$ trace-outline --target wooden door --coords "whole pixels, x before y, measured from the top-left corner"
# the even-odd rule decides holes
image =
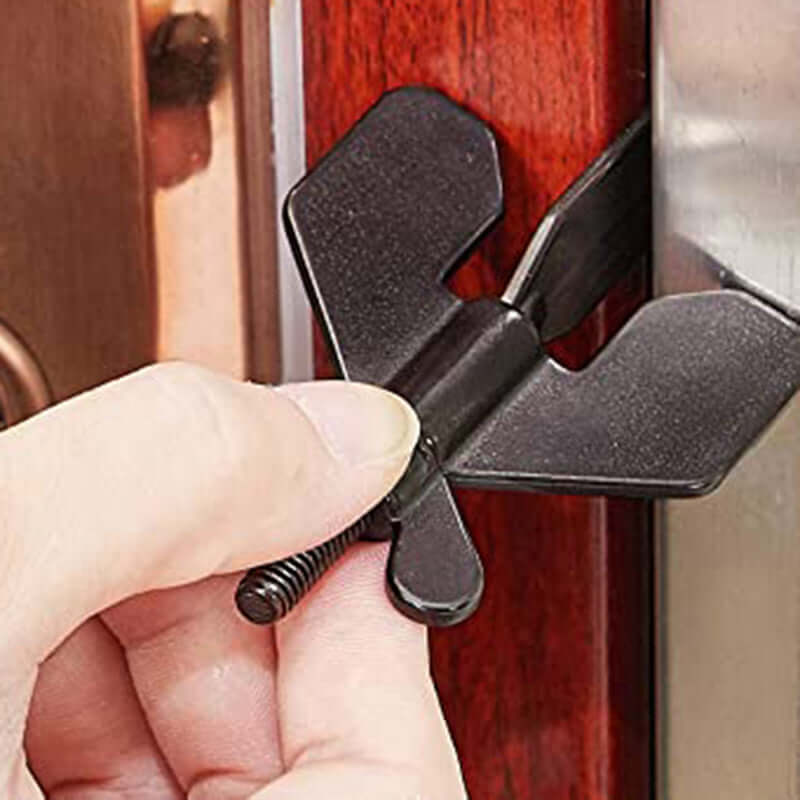
[[[480,612],[462,627],[432,634],[433,670],[472,796],[481,800],[637,800],[649,797],[651,749],[650,658],[651,596],[651,552],[646,504],[631,501],[462,491],[458,498],[487,568],[487,590]],[[546,208],[644,105],[646,94],[646,20],[644,0],[500,0],[478,2],[471,0],[303,0],[306,134],[309,164],[316,162],[386,89],[409,83],[427,84],[442,90],[490,123],[499,139],[506,193],[506,218],[454,280],[455,290],[466,296],[499,293]],[[583,326],[554,348],[557,356],[573,366],[585,361],[644,298],[647,280],[641,273],[620,286]],[[323,345],[318,339],[318,371],[329,371]]]
[[[36,129],[78,144],[66,154],[49,139],[19,145],[38,169],[49,167],[41,153],[68,163],[65,182],[44,197],[8,192],[15,202],[0,209],[0,229],[17,249],[6,251],[0,317],[23,337],[58,399],[156,358],[182,356],[263,378],[276,372],[273,273],[258,271],[272,259],[269,129],[269,6],[265,0],[238,0],[200,3],[214,10],[221,26],[232,24],[235,41],[234,78],[212,102],[212,122],[236,117],[238,123],[214,128],[212,159],[188,188],[153,192],[145,144],[151,119],[146,102],[137,0],[30,0],[14,5],[3,27],[1,62],[10,74],[24,64],[26,75],[0,89],[6,107],[24,107],[18,86],[45,99],[39,105],[52,124]],[[487,568],[487,593],[478,615],[459,628],[432,634],[433,669],[473,797],[482,800],[640,800],[650,793],[650,545],[646,505],[618,500],[462,492],[458,496]],[[315,162],[387,88],[419,82],[441,89],[490,123],[499,138],[506,190],[506,218],[457,277],[454,287],[465,296],[500,292],[544,210],[642,107],[645,99],[645,0],[357,0],[304,0],[305,108],[309,162]],[[645,297],[646,275],[631,278],[577,331],[554,349],[571,366],[586,360]],[[228,223],[229,259],[212,258],[196,231],[205,231],[195,203],[183,212],[180,199],[205,190]],[[101,152],[79,137],[75,114],[93,91],[102,93],[109,113],[98,123],[98,144],[124,140],[127,146]],[[223,311],[193,306],[191,279],[206,263],[218,265]],[[114,81],[96,81],[103,42],[116,43]],[[56,87],[48,59],[53,51],[75,66]],[[0,119],[0,140],[17,142],[18,116]],[[27,185],[28,167],[2,172],[6,184]],[[180,248],[189,271],[168,270]],[[168,232],[179,230],[188,247],[172,248]],[[66,216],[60,210],[76,195],[82,199]],[[318,371],[328,369],[319,345]],[[111,240],[102,230],[120,231]]]

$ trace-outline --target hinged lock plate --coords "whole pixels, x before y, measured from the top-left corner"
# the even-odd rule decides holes
[[[622,275],[650,252],[649,128],[644,120],[634,125],[567,192],[541,226],[503,298],[463,302],[441,283],[502,214],[502,184],[497,149],[489,127],[436,91],[408,87],[385,95],[337,146],[290,194],[285,209],[286,226],[310,295],[343,376],[387,385],[414,404],[438,459],[426,482],[408,478],[396,490],[403,498],[387,581],[395,601],[408,615],[439,625],[461,620],[475,605],[483,584],[481,568],[453,504],[446,500],[446,481],[482,487],[643,496],[690,496],[712,490],[787,401],[800,383],[800,329],[791,319],[746,292],[725,290],[656,300],[642,308],[585,369],[572,373],[549,357],[540,342],[571,329]]]

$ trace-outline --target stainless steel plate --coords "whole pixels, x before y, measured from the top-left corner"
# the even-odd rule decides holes
[[[798,797],[798,748],[800,677],[800,404],[796,399],[715,495],[700,501],[663,503],[658,529],[659,721],[659,796],[664,800],[786,800]],[[678,292],[715,286],[726,280],[741,281],[797,316],[800,303],[800,106],[800,5],[794,0],[656,0],[654,27],[654,89],[656,154],[656,287],[659,292]]]

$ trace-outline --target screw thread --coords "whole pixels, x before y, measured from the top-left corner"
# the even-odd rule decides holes
[[[314,548],[287,558],[251,569],[240,582],[236,594],[236,604],[243,616],[255,624],[266,625],[277,621],[288,614],[331,566],[336,563],[350,546],[364,536],[375,520],[374,512],[370,512],[335,537]]]

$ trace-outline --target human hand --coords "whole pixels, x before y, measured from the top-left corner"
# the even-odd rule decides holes
[[[196,367],[170,363],[146,369],[67,402],[0,435],[0,710],[0,790],[14,800],[172,799],[343,800],[454,800],[465,797],[459,770],[429,675],[425,630],[394,612],[383,591],[384,545],[357,546],[275,630],[253,627],[238,617],[232,601],[238,570],[316,545],[349,524],[387,493],[403,472],[419,432],[416,419],[406,404],[375,388],[330,381],[272,389],[240,383]]]

